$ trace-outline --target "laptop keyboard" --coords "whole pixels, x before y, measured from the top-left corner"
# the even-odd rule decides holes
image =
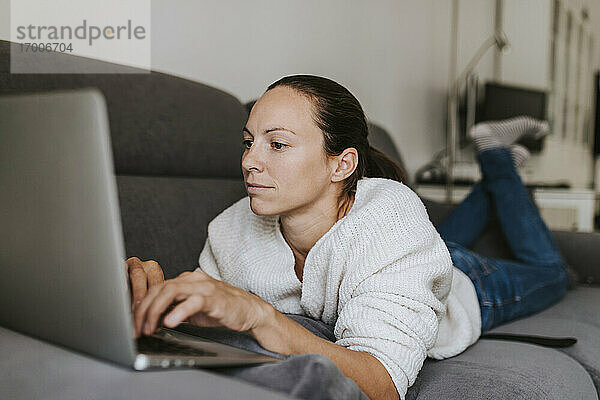
[[[162,339],[160,337],[150,336],[141,336],[136,339],[137,343],[138,352],[143,353],[148,353],[169,355],[192,356],[202,356],[213,357],[218,355],[216,353],[207,351],[175,342]]]

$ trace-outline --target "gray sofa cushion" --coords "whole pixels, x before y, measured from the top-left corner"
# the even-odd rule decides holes
[[[462,353],[454,357],[442,361],[427,359],[414,384],[408,390],[406,399],[432,400],[445,399],[477,400],[482,399],[538,399],[542,400],[555,399],[597,399],[597,394],[591,379],[582,366],[570,357],[553,349],[524,343],[482,339]]]
[[[578,342],[572,346],[556,349],[568,355],[579,362],[587,371],[596,386],[600,391],[600,289],[596,287],[587,287],[581,284],[575,289],[567,292],[566,296],[560,301],[552,306],[534,315],[512,321],[497,327],[488,332],[493,333],[512,333],[561,337],[569,336],[577,338]]]
[[[194,270],[198,265],[198,259],[206,238],[208,223],[225,208],[246,195],[243,180],[199,178],[117,176],[117,182],[127,257],[136,256],[143,260],[150,259],[156,260],[164,270],[166,278],[172,278],[186,270]]]
[[[600,288],[600,250],[600,232],[594,232],[588,233],[584,232],[552,231],[553,236],[560,248],[562,254],[568,264],[576,269],[581,283],[594,284]]]

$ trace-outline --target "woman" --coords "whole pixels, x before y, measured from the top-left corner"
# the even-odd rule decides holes
[[[478,126],[474,135],[482,150],[478,155],[484,178],[467,198],[436,232],[419,197],[401,182],[404,174],[398,165],[368,144],[366,119],[358,101],[346,88],[326,78],[304,75],[284,77],[270,86],[253,108],[243,132],[244,151],[241,164],[248,195],[224,211],[209,224],[208,237],[199,259],[199,268],[164,282],[159,264],[130,258],[127,263],[132,284],[136,334],[151,334],[161,323],[172,328],[184,321],[201,326],[224,326],[235,331],[248,331],[263,348],[282,355],[319,354],[332,361],[343,375],[350,378],[370,399],[402,399],[415,380],[426,357],[441,359],[457,355],[476,341],[482,332],[506,321],[540,310],[561,297],[566,289],[566,276],[560,255],[514,169],[512,152],[506,145],[524,135],[539,131],[520,120]],[[485,225],[493,206],[516,255],[523,263],[487,259],[467,249]],[[332,337],[315,334],[285,315],[304,315],[333,328]],[[316,385],[312,393],[304,393],[305,398],[320,397],[329,389]],[[233,370],[231,374],[244,377],[247,372],[259,366]],[[342,399],[341,390],[352,390],[340,383],[336,396]],[[278,362],[265,368],[281,368]]]

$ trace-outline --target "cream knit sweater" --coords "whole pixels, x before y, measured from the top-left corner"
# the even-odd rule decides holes
[[[294,271],[295,259],[280,230],[278,216],[257,216],[250,209],[249,197],[243,198],[225,210],[209,223],[207,240],[199,258],[199,268],[214,277],[257,295],[281,312],[305,315],[334,326],[335,343],[349,349],[370,353],[382,363],[392,378],[401,400],[415,380],[427,356],[440,360],[459,354],[479,338],[481,327],[480,310],[473,283],[463,272],[453,266],[447,247],[430,221],[426,209],[417,195],[403,183],[381,178],[363,178],[358,183],[355,200],[348,214],[333,225],[316,243],[306,257],[303,273],[303,282],[299,281]]]

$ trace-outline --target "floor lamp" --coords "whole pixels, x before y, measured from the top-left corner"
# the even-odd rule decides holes
[[[457,104],[460,91],[467,78],[473,71],[485,53],[491,48],[495,46],[504,54],[510,53],[510,44],[505,34],[500,31],[488,38],[480,47],[459,76],[457,78],[449,89],[447,105],[448,106],[447,121],[447,141],[446,146],[449,151],[448,157],[446,189],[446,201],[449,205],[452,202],[453,190],[454,163],[456,154],[457,120]]]

